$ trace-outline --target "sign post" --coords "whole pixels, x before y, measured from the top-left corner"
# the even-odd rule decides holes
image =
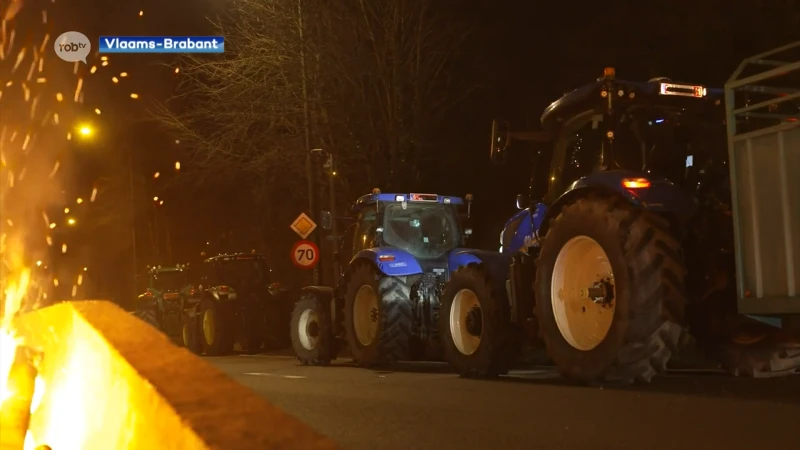
[[[301,269],[314,269],[319,261],[319,249],[314,242],[306,240],[299,240],[293,246],[291,252],[292,261],[295,266]]]

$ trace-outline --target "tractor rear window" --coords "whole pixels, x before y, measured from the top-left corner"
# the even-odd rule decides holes
[[[268,282],[268,270],[265,259],[233,259],[226,261],[220,262],[218,268],[218,274],[220,278],[220,284],[231,285],[234,289],[238,286],[257,286]]]
[[[185,287],[189,284],[187,273],[183,271],[179,271],[167,271],[158,273],[153,276],[153,286],[156,290],[163,291],[177,291]]]
[[[384,213],[384,227],[383,240],[390,246],[399,248],[408,252],[418,258],[437,258],[458,245],[461,238],[455,209],[451,205],[408,202],[404,208],[402,204],[390,204],[386,206]]]

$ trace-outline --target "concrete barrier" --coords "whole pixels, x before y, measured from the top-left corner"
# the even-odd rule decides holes
[[[338,449],[336,444],[275,407],[187,350],[174,346],[165,335],[111,303],[100,301],[85,301],[60,304],[20,316],[16,324],[26,345],[42,352],[38,370],[40,381],[37,385],[28,429],[36,445],[48,445],[55,450],[168,449],[221,449],[244,450],[269,449]]]

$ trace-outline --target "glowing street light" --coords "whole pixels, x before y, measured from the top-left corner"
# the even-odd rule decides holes
[[[74,226],[76,224],[76,220],[73,218],[69,218],[67,222],[70,226]]]
[[[156,196],[154,198],[153,196],[153,201],[156,202],[160,199]]]
[[[64,212],[66,214],[68,214],[70,211],[71,210],[67,207],[65,207]]]
[[[181,169],[181,163],[178,161],[176,161],[175,164],[175,170],[178,171]]]
[[[76,199],[76,203],[78,204],[82,204],[83,203],[83,199],[79,197]]]
[[[153,176],[154,179],[158,179],[160,176],[160,172],[155,172]]]
[[[163,205],[164,203],[163,199],[162,201],[161,199],[159,202],[159,205]]]
[[[42,261],[37,261],[36,263],[37,267],[40,267],[42,265]]]
[[[83,125],[79,127],[79,132],[81,136],[85,137],[89,137],[93,134],[93,130],[90,126],[86,125]]]

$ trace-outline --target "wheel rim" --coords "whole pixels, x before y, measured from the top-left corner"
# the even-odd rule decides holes
[[[307,350],[313,350],[317,347],[319,336],[319,322],[317,314],[313,309],[306,309],[301,313],[298,324],[298,330],[299,340],[302,346]]]
[[[616,303],[616,294],[613,271],[607,255],[598,242],[588,236],[576,236],[568,241],[561,249],[556,260],[551,280],[551,303],[557,326],[563,338],[573,347],[579,350],[586,351],[594,349],[606,338],[613,322]],[[603,296],[597,296],[601,291]]]
[[[481,343],[482,331],[482,313],[477,295],[471,289],[461,289],[455,296],[450,310],[449,321],[452,338],[457,350],[464,355],[472,355],[477,351]]]
[[[352,312],[354,330],[357,339],[362,346],[369,346],[374,342],[377,334],[378,324],[378,298],[373,288],[369,285],[365,285],[360,287],[356,294]]]
[[[205,340],[208,345],[213,345],[215,338],[215,318],[213,310],[208,309],[204,311],[203,318],[203,328]]]

